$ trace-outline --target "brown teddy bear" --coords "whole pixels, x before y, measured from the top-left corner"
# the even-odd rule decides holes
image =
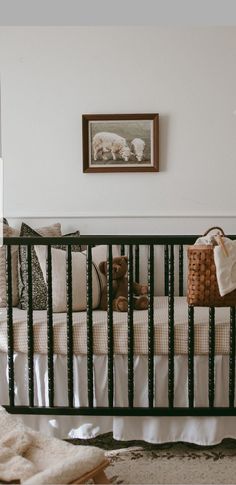
[[[126,276],[128,266],[127,262],[128,260],[127,256],[122,256],[120,257],[113,258],[112,265],[112,277],[113,299],[113,310],[123,312],[127,312],[128,308],[128,280]],[[133,281],[133,291],[134,295],[139,296],[139,298],[134,298],[134,308],[137,310],[146,310],[148,307],[148,296],[147,298],[148,289],[146,285],[142,285]],[[100,307],[103,310],[107,310],[107,288],[106,285],[102,292]],[[99,268],[103,275],[107,276],[107,261],[104,261],[99,264]]]

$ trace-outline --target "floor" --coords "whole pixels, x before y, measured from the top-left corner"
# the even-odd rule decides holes
[[[122,442],[114,440],[111,433],[109,433],[90,440],[73,440],[73,444],[82,444],[98,446],[105,450],[111,464],[107,470],[107,474],[111,482],[115,484],[210,484],[236,484],[236,440],[229,439],[225,440],[220,444],[215,446],[205,447],[183,443],[170,443],[159,445],[154,445],[139,441]]]

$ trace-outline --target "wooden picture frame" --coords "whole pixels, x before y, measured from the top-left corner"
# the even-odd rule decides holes
[[[114,172],[159,172],[159,116],[156,112],[149,114],[82,114],[83,161],[83,173]]]

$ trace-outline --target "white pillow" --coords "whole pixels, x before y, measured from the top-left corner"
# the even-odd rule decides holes
[[[52,248],[51,252],[52,256],[52,288],[53,312],[66,312],[67,308],[66,297],[67,297],[66,288],[66,253],[64,250]],[[81,252],[72,252],[72,307],[73,311],[82,311],[86,310],[87,304],[86,277],[86,251]],[[107,246],[98,246],[92,249],[92,258],[93,262],[92,271],[92,305],[93,309],[99,307],[101,295],[101,290],[104,286],[104,280],[106,281],[99,269],[99,263],[107,258]],[[46,282],[46,266],[47,246],[35,246],[35,250],[40,264],[45,282]],[[119,256],[119,249],[117,245],[113,249],[113,257]]]

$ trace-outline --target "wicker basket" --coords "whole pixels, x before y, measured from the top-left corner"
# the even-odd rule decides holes
[[[231,306],[236,306],[236,289],[223,297],[220,296],[218,286],[216,275],[216,270],[214,260],[214,245],[219,243],[215,240],[215,244],[203,245],[193,245],[188,248],[188,284],[187,299],[189,305],[198,306],[214,306],[218,307]],[[210,229],[203,235],[206,236],[211,230],[216,229],[221,232],[220,237],[224,236],[224,232],[221,228],[215,227]]]

